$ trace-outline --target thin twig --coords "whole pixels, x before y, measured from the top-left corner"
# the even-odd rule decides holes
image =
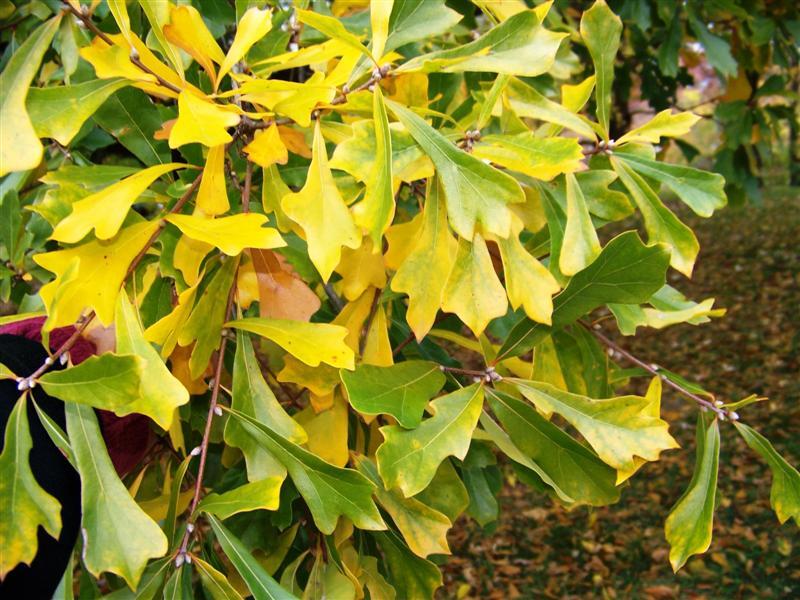
[[[344,307],[344,303],[335,291],[332,286],[330,282],[323,283],[323,288],[331,303],[334,309],[337,314],[342,311]]]
[[[253,170],[252,163],[248,160],[246,163],[246,168],[244,184],[242,195],[242,213],[250,213],[250,200]]]
[[[720,419],[732,418],[732,413],[715,405],[714,403],[695,394],[684,387],[668,378],[665,374],[661,373],[657,367],[649,364],[635,356],[621,347],[603,334],[599,330],[584,323],[580,323],[606,346],[616,353],[655,376],[659,377],[666,385],[674,389],[704,407],[714,412]]]
[[[376,287],[375,289],[369,314],[360,333],[359,348],[359,355],[363,356],[365,350],[368,337],[373,321],[378,311],[382,290]]]
[[[409,334],[393,351],[393,356],[397,356],[403,349],[415,339],[415,335],[413,331],[409,333]]]

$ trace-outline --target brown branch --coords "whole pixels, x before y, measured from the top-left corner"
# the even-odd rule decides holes
[[[369,314],[360,333],[359,348],[359,355],[363,356],[370,330],[379,307],[379,303],[382,292],[380,288],[375,288],[372,302]]]
[[[638,366],[653,375],[658,377],[668,386],[694,401],[703,407],[714,412],[722,421],[728,418],[735,421],[738,417],[731,412],[717,406],[712,402],[697,395],[670,379],[658,370],[657,366],[651,365],[640,359],[621,347],[603,334],[597,329],[581,322],[580,324],[589,331],[599,340],[614,352],[622,356],[630,362]]]
[[[415,339],[415,335],[413,331],[409,333],[409,334],[393,351],[393,356],[397,356],[401,351]]]
[[[253,169],[252,163],[248,160],[246,163],[246,168],[244,186],[242,193],[242,213],[250,213],[250,200]]]

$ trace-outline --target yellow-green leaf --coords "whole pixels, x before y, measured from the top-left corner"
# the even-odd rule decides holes
[[[255,6],[248,9],[239,21],[233,41],[219,69],[216,86],[231,69],[234,65],[242,59],[254,44],[265,36],[272,26],[271,20],[272,14],[268,9],[261,10]]]
[[[208,563],[197,557],[193,557],[192,563],[197,572],[199,573],[203,588],[206,590],[213,600],[242,600],[242,597],[231,584],[228,580],[225,575]]]
[[[628,396],[600,399],[593,399],[561,390],[549,384],[522,380],[514,380],[515,387],[544,414],[558,413],[579,431],[606,464],[618,470],[629,470],[633,468],[635,455],[649,461],[657,460],[661,451],[679,447],[668,431],[668,424],[659,417],[652,416],[647,409],[651,402],[644,397]]]
[[[582,116],[576,114],[567,108],[545,97],[535,89],[516,79],[512,78],[507,87],[508,101],[511,108],[517,116],[531,118],[558,125],[571,130],[588,139],[596,139],[596,135],[590,123]]]
[[[395,425],[382,427],[381,432],[384,436],[384,442],[379,448],[376,455],[379,473],[387,489],[399,487],[405,497],[413,496],[425,489],[434,477],[440,464],[450,455],[463,459],[469,449],[472,433],[479,419],[483,400],[483,387],[477,383],[431,401],[433,416],[423,421],[417,428],[410,430]]]
[[[287,195],[281,200],[281,205],[286,215],[302,227],[307,240],[309,257],[324,281],[327,281],[340,259],[342,246],[357,248],[361,242],[361,237],[354,223],[351,215],[337,187],[330,169],[323,139],[318,120],[314,130],[313,156],[304,187],[298,192]]]
[[[667,109],[658,113],[648,122],[628,132],[617,140],[617,145],[642,142],[655,144],[659,143],[661,137],[679,137],[688,133],[695,124],[699,121],[700,117],[690,112],[680,112],[673,115],[671,109]]]
[[[567,173],[566,178],[567,218],[559,261],[559,268],[564,275],[571,276],[587,267],[601,252],[600,243],[589,213],[583,193],[573,173]]]
[[[473,154],[479,158],[486,159],[509,169],[547,181],[562,173],[570,173],[579,169],[583,159],[582,150],[576,139],[555,137],[547,138],[536,137],[532,132],[522,132],[517,134],[505,135],[494,134],[483,137],[480,142],[473,147]]]
[[[221,144],[209,148],[204,169],[196,198],[196,206],[204,215],[213,216],[222,214],[228,211],[230,207],[227,193],[225,164],[226,150],[226,144]]]
[[[211,493],[204,497],[197,509],[212,514],[224,520],[237,513],[257,510],[275,510],[279,507],[280,489],[284,478],[273,476],[248,483],[221,494],[217,493]]]
[[[376,61],[380,61],[383,56],[389,32],[389,25],[394,3],[394,0],[382,0],[370,3],[370,19],[372,35],[372,41],[370,50]]]
[[[61,18],[60,14],[40,26],[31,34],[25,40],[13,54],[0,75],[0,120],[4,125],[0,131],[0,177],[12,172],[34,169],[41,162],[43,155],[43,148],[26,109],[26,98],[30,85],[38,70],[43,57],[58,29]]]
[[[191,215],[172,214],[168,216],[166,220],[178,227],[185,235],[191,238],[217,247],[229,256],[235,256],[239,254],[246,248],[269,249],[286,246],[286,244],[278,231],[274,228],[264,227],[268,220],[266,216],[254,213],[241,213],[234,215],[212,219]]]
[[[169,137],[169,148],[176,148],[189,143],[196,142],[209,147],[218,146],[229,142],[233,139],[226,129],[237,125],[240,120],[239,115],[232,109],[208,100],[188,90],[184,90],[180,94],[178,100],[178,117],[171,130]]]
[[[598,120],[607,138],[609,132],[615,57],[619,49],[622,27],[622,20],[611,11],[604,0],[596,0],[592,7],[583,13],[580,24],[580,30],[581,36],[594,61],[596,81],[595,85]]]
[[[348,333],[346,327],[324,323],[311,323],[276,319],[246,318],[228,323],[224,326],[251,332],[271,340],[304,363],[314,367],[323,362],[332,366],[349,369],[354,368],[354,354],[344,341]]]
[[[150,559],[163,556],[168,550],[168,541],[161,529],[135,502],[117,475],[107,451],[96,416],[91,407],[70,402],[65,405],[67,430],[76,459],[77,466],[81,479],[82,526],[83,536],[83,563],[89,572],[98,577],[105,571],[114,573],[123,578],[132,589],[136,588],[144,568]]]
[[[472,242],[464,239],[459,240],[457,256],[443,293],[441,308],[445,311],[455,313],[478,337],[492,319],[505,315],[508,307],[506,293],[494,269],[486,243],[482,236],[476,232]]]
[[[32,447],[32,440],[29,428],[26,394],[16,401],[6,421],[3,451],[0,457],[0,579],[4,578],[19,563],[30,565],[37,553],[38,543],[38,530],[40,526],[56,540],[62,528],[60,502],[40,487],[31,469],[29,458]]]
[[[148,45],[157,50],[166,58],[178,74],[183,78],[183,64],[181,56],[177,48],[170,43],[165,36],[163,29],[170,21],[170,9],[171,3],[164,0],[139,0],[140,6],[151,26],[152,38],[148,36]]]
[[[338,40],[368,57],[372,59],[372,54],[361,42],[358,37],[347,31],[341,21],[333,17],[324,15],[307,10],[297,10],[296,14],[299,21],[316,29],[328,37]]]
[[[98,240],[107,240],[114,237],[119,231],[130,208],[142,194],[156,179],[169,172],[186,166],[179,163],[169,163],[164,165],[157,165],[144,169],[76,202],[72,206],[72,212],[56,226],[52,234],[52,239],[66,243],[74,243],[80,241],[93,229]]]

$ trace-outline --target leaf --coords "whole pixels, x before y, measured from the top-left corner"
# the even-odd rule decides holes
[[[545,97],[535,89],[512,77],[507,87],[508,101],[511,108],[517,116],[535,119],[567,128],[590,140],[596,139],[596,134],[590,123],[583,117],[576,114],[567,108]]]
[[[446,6],[444,0],[394,0],[389,26],[390,33],[386,43],[386,53],[414,41],[436,38],[461,20],[462,16],[457,12]]]
[[[356,600],[355,586],[352,580],[341,571],[337,563],[333,561],[327,562],[320,553],[316,556],[303,593],[302,600],[326,600],[330,599],[345,600]]]
[[[668,431],[668,424],[659,417],[651,415],[647,409],[650,402],[647,398],[636,396],[623,396],[600,399],[593,399],[561,390],[547,383],[519,380],[513,381],[521,393],[546,415],[556,412],[562,416],[581,433],[605,463],[619,470],[631,470],[634,466],[634,455],[650,461],[657,460],[661,451],[679,447]]]
[[[492,319],[505,315],[508,307],[506,293],[494,269],[486,243],[479,233],[475,233],[472,242],[460,238],[456,259],[444,290],[441,307],[444,311],[455,313],[478,337]]]
[[[781,524],[793,518],[796,524],[800,525],[800,473],[781,456],[767,439],[754,429],[742,423],[734,421],[734,424],[738,431],[750,448],[760,455],[769,465],[773,476],[770,498],[771,504]]]
[[[37,554],[38,546],[38,530],[40,526],[51,536],[57,539],[62,527],[60,502],[41,488],[33,474],[30,464],[30,453],[33,445],[28,423],[27,395],[23,394],[16,402],[6,421],[3,450],[0,456],[0,548],[0,580],[20,563],[30,565]]]
[[[213,63],[222,64],[225,59],[225,55],[206,26],[201,14],[197,9],[189,5],[170,6],[170,22],[163,27],[164,37],[171,43],[186,52],[203,67],[211,80],[212,86],[216,86],[217,77]]]
[[[385,426],[380,428],[385,440],[376,453],[378,469],[387,489],[399,487],[407,498],[425,489],[434,477],[439,466],[446,457],[455,456],[462,460],[468,451],[473,431],[479,418],[483,399],[483,387],[477,383],[431,401],[433,417],[425,420],[414,430],[405,430],[398,426]]]
[[[214,517],[209,515],[207,518],[223,551],[246,583],[255,600],[294,600],[294,596],[282,588],[264,569],[259,562],[250,553],[243,543],[237,538]]]
[[[215,216],[227,212],[230,208],[227,192],[225,164],[226,147],[223,143],[209,148],[204,169],[196,198],[196,206],[204,215]]]
[[[252,261],[253,270],[256,277],[259,293],[259,315],[264,318],[285,319],[301,321],[309,321],[311,317],[321,307],[321,302],[314,292],[294,270],[283,257],[275,252],[254,249],[249,251]],[[240,268],[240,278],[242,272]]]
[[[157,0],[140,0],[138,2],[151,26],[151,30],[152,37],[148,36],[148,42],[166,58],[178,74],[183,78],[183,65],[182,58],[177,48],[170,44],[165,36],[163,29],[168,23],[170,19],[170,3]],[[129,39],[133,41],[134,36]]]
[[[706,25],[692,14],[688,20],[691,28],[698,40],[702,45],[710,65],[716,69],[724,76],[732,78],[736,76],[738,69],[738,62],[732,57],[730,45],[726,40],[711,33]]]
[[[580,34],[592,58],[595,68],[595,74],[596,110],[599,123],[608,139],[611,116],[612,86],[614,75],[614,62],[619,48],[622,29],[622,21],[607,5],[605,0],[597,0],[590,9],[583,13],[580,24]]]
[[[533,132],[526,131],[515,134],[493,134],[482,137],[480,142],[473,147],[473,153],[476,157],[489,160],[504,167],[548,182],[561,173],[573,172],[580,168],[583,158],[582,150],[576,139],[554,137],[544,138],[536,137]]]
[[[107,241],[95,240],[72,248],[34,255],[33,260],[42,267],[56,274],[56,278],[40,289],[41,297],[48,310],[48,320],[45,327],[48,331],[56,327],[72,325],[87,307],[94,309],[101,323],[108,326],[113,322],[117,296],[131,262],[146,245],[159,226],[158,222],[142,222],[123,229],[114,239]],[[68,271],[76,265],[77,269],[70,278]]]
[[[277,126],[273,123],[266,129],[256,130],[253,140],[242,149],[247,153],[249,160],[266,169],[275,164],[286,164],[288,160],[288,151],[279,134]]]
[[[191,215],[171,214],[165,219],[180,229],[182,233],[195,240],[201,241],[217,247],[229,256],[238,256],[245,248],[270,249],[287,245],[275,228],[263,227],[268,221],[266,216],[254,213],[241,213],[234,215],[212,219]]]
[[[380,88],[376,86],[373,92],[373,112],[375,139],[375,155],[377,159],[371,176],[367,182],[367,187],[364,199],[354,206],[353,213],[355,224],[364,229],[370,236],[376,249],[380,247],[383,234],[391,223],[395,212],[392,169],[392,146],[388,118],[383,97]],[[371,5],[373,11],[376,5],[387,4],[387,2],[379,2]]]
[[[83,564],[96,578],[106,571],[120,575],[134,591],[149,559],[163,556],[169,550],[166,537],[157,524],[148,517],[136,503],[118,477],[106,450],[97,419],[91,407],[68,402],[65,407],[67,430],[75,456],[81,480],[81,490],[83,549]]]
[[[566,176],[567,219],[559,262],[559,268],[564,275],[571,276],[584,269],[601,253],[600,243],[590,217],[583,194],[574,175],[569,172]]]
[[[627,163],[612,156],[611,163],[639,209],[642,213],[649,240],[663,243],[671,249],[670,265],[685,275],[691,277],[695,260],[699,251],[699,244],[693,231],[676,217],[661,201],[645,180],[631,169]]]
[[[27,111],[38,137],[52,138],[66,147],[78,133],[83,125],[113,93],[129,85],[128,81],[121,79],[98,79],[73,85],[30,89],[26,101]]]
[[[354,353],[343,341],[347,335],[347,329],[338,325],[323,323],[310,323],[277,319],[246,318],[224,324],[225,326],[255,333],[276,343],[294,356],[310,366],[315,367],[324,362],[335,367],[354,369]]]
[[[359,233],[337,187],[330,169],[323,139],[320,131],[319,120],[314,129],[313,155],[306,182],[301,191],[285,196],[281,201],[281,205],[286,215],[303,228],[308,246],[308,255],[326,283],[340,259],[342,245],[355,249],[362,243]]]
[[[616,173],[610,170],[600,169],[594,169],[577,173],[576,178],[582,191],[590,213],[607,221],[619,221],[632,214],[634,209],[625,193],[609,187],[617,178]]]
[[[566,288],[555,298],[551,327],[524,319],[515,324],[497,355],[497,361],[514,356],[520,356],[535,346],[551,333],[573,323],[599,306],[608,303],[636,304],[647,301],[664,283],[669,256],[665,247],[659,245],[645,246],[634,231],[623,233],[610,241],[591,265],[573,277]]]
[[[371,238],[366,238],[358,248],[354,250],[347,248],[343,249],[340,262],[335,270],[342,275],[341,292],[348,301],[356,300],[371,286],[379,290],[386,285],[386,273],[383,256],[378,249],[374,248]]]
[[[177,148],[186,144],[195,142],[210,147],[218,146],[229,142],[233,139],[226,129],[237,125],[240,120],[240,116],[226,105],[220,105],[203,98],[188,90],[183,90],[178,97],[178,118],[173,125],[169,135],[169,148]]]
[[[319,31],[328,37],[339,41],[369,58],[374,60],[371,53],[361,42],[358,37],[347,31],[341,21],[333,17],[324,15],[307,10],[297,10],[296,14],[299,21]]]
[[[407,108],[387,99],[387,104],[394,115],[404,126],[433,161],[443,190],[451,226],[463,238],[469,240],[473,239],[476,227],[480,226],[484,232],[506,237],[510,234],[511,214],[507,204],[524,202],[524,195],[518,183],[512,177],[495,169],[457,147],[420,117]]]
[[[370,4],[370,20],[372,36],[371,52],[377,62],[383,57],[387,39],[389,34],[389,23],[393,8],[394,0],[387,0]]]
[[[31,83],[39,69],[42,59],[58,29],[61,18],[60,14],[43,24],[30,34],[11,56],[0,75],[0,88],[3,92],[0,102],[0,119],[5,125],[0,133],[0,177],[12,172],[35,169],[43,159],[43,148],[26,109],[26,97]]]
[[[94,229],[98,240],[108,240],[114,237],[119,231],[131,207],[142,194],[157,179],[168,172],[187,166],[179,163],[169,163],[144,169],[76,202],[72,206],[72,212],[55,227],[51,238],[64,243],[74,243],[79,241]]]
[[[369,415],[388,414],[396,418],[400,425],[408,429],[413,429],[420,425],[424,410],[429,401],[445,384],[445,376],[435,363],[423,361],[408,361],[387,367],[380,367],[368,365],[360,365],[353,371],[340,370],[340,375],[347,392],[350,404],[360,413]]]
[[[452,525],[447,516],[414,498],[406,498],[396,490],[385,490],[375,465],[369,458],[359,455],[356,458],[356,466],[361,473],[368,477],[376,487],[375,495],[378,502],[389,514],[402,535],[411,551],[423,558],[433,554],[450,554],[446,534]]]
[[[347,403],[340,393],[331,392],[328,396],[327,405],[323,408],[316,403],[314,398],[310,399],[310,406],[295,414],[294,418],[304,429],[308,435],[307,449],[327,462],[338,467],[344,467],[350,459],[348,444],[348,421],[349,413]]]
[[[685,135],[701,118],[691,112],[681,112],[673,115],[671,109],[667,109],[658,113],[648,122],[628,132],[616,141],[617,145],[628,143],[649,143],[656,144],[660,142],[661,137],[679,137]]]
[[[551,324],[553,305],[552,296],[560,290],[560,286],[550,272],[524,248],[518,236],[512,235],[507,238],[498,240],[504,271],[504,277],[506,290],[510,303],[515,310],[522,305],[528,318],[547,324]]]
[[[670,561],[673,569],[676,573],[692,555],[705,552],[709,547],[712,539],[713,515],[716,503],[716,498],[720,443],[718,423],[716,419],[708,423],[701,413],[698,418],[696,437],[697,446],[694,473],[687,489],[673,507],[665,523],[665,534],[670,547]]]
[[[279,403],[264,379],[249,336],[239,332],[237,336],[237,341],[232,374],[233,381],[232,408],[261,422],[269,423],[271,428],[289,441],[301,444],[307,442],[307,436],[303,428],[290,417]],[[275,459],[254,440],[237,420],[229,419],[225,425],[224,438],[226,443],[242,450],[245,457],[248,479],[252,481],[262,480],[276,474],[285,474],[285,470],[277,464]]]
[[[272,12],[266,9],[261,10],[254,6],[247,10],[241,18],[236,28],[234,39],[219,69],[216,82],[217,87],[223,78],[247,53],[254,44],[265,36],[272,26]]]
[[[661,412],[662,384],[660,375],[652,378],[645,395],[648,403],[642,412],[647,415],[660,418]],[[616,484],[619,485],[633,476],[646,461],[642,458],[638,456],[634,458],[634,465],[631,469],[618,471]]]
[[[204,497],[197,509],[214,515],[223,520],[238,513],[256,510],[276,510],[279,506],[280,489],[284,478],[273,476],[248,483],[221,494],[213,492]]]
[[[399,67],[398,72],[409,72],[421,70],[425,72],[466,72],[489,72],[532,77],[548,72],[552,68],[559,47],[566,34],[553,32],[543,27],[539,16],[535,10],[525,10],[512,16],[474,41],[450,49],[437,51],[414,58]]]
[[[433,563],[412,553],[406,544],[392,531],[378,532],[372,534],[385,557],[385,562],[389,575],[389,580],[396,590],[399,598],[416,599],[428,599],[432,600],[437,589],[442,586],[442,575],[438,567]]]
[[[726,195],[724,190],[725,180],[720,174],[703,171],[686,166],[669,164],[655,161],[633,153],[618,152],[615,156],[642,175],[666,185],[672,191],[697,214],[703,217],[710,217],[716,209],[724,207],[727,203]]]
[[[223,574],[208,563],[197,557],[193,557],[192,562],[200,577],[203,587],[209,594],[213,600],[242,600],[242,597]]]
[[[376,530],[385,529],[385,525],[371,498],[373,487],[366,478],[354,470],[335,467],[288,440],[268,426],[240,412],[229,409],[232,416],[238,420],[251,436],[285,466],[295,486],[305,500],[311,512],[316,526],[325,536],[332,533],[340,516],[348,517],[359,529]]]

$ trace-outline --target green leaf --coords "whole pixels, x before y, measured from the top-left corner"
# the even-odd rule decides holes
[[[673,569],[676,573],[692,555],[705,552],[709,548],[712,538],[713,516],[716,498],[720,443],[718,421],[715,419],[708,424],[702,413],[698,418],[696,437],[696,458],[693,476],[687,489],[674,506],[665,522],[665,534],[670,547],[670,561]]]
[[[469,496],[465,486],[450,459],[445,459],[440,465],[429,486],[414,497],[423,503],[446,515],[452,524],[465,511],[469,503]]]
[[[197,509],[215,515],[221,519],[225,519],[238,513],[256,510],[275,510],[279,507],[280,490],[284,477],[274,476],[245,484],[227,492],[220,494],[213,492],[204,497]]]
[[[566,179],[567,220],[559,260],[559,268],[564,275],[571,276],[586,268],[601,252],[600,243],[589,213],[583,193],[573,173],[567,173]]]
[[[0,90],[3,90],[0,100],[0,120],[4,125],[0,134],[0,177],[12,172],[30,170],[38,166],[43,157],[43,146],[39,140],[26,108],[25,100],[31,83],[39,69],[40,64],[59,26],[61,14],[44,23],[29,35],[13,54],[0,75]]]
[[[139,393],[139,406],[144,410],[138,411],[151,416],[164,430],[169,430],[178,407],[189,402],[189,394],[181,382],[172,375],[155,349],[145,340],[142,329],[135,311],[128,298],[124,289],[120,294],[115,318],[116,340],[116,352],[135,355],[144,360],[143,371]]]
[[[800,525],[800,473],[779,454],[768,440],[754,429],[740,422],[733,423],[750,448],[760,455],[767,463],[771,469],[773,478],[770,496],[771,505],[776,513],[781,524],[793,518],[796,524]]]
[[[0,241],[5,247],[7,258],[13,264],[17,264],[21,258],[20,254],[24,251],[24,244],[20,244],[21,240],[22,213],[17,190],[9,190],[0,200]]]
[[[199,574],[203,587],[209,594],[213,600],[241,600],[242,596],[235,590],[224,575],[208,563],[195,556],[192,560],[194,567]]]
[[[667,208],[645,180],[639,175],[625,162],[612,156],[611,162],[620,179],[629,192],[643,216],[645,225],[650,241],[663,243],[671,249],[671,266],[688,277],[691,275],[696,257],[699,251],[699,244],[693,231],[678,219],[672,211]]]
[[[0,455],[0,549],[0,579],[4,578],[19,563],[30,565],[37,553],[38,545],[37,531],[40,525],[50,536],[57,539],[62,527],[60,502],[40,487],[30,467],[30,454],[32,446],[28,417],[27,394],[23,394],[16,402],[6,422],[3,451]]]
[[[99,79],[69,86],[58,86],[43,88],[32,88],[27,97],[26,104],[28,112],[38,136],[54,139],[63,145],[68,145],[78,133],[83,125],[108,98],[111,94],[131,84],[128,80],[117,78],[111,79]]]
[[[460,21],[462,17],[459,13],[446,6],[444,0],[394,0],[389,26],[389,36],[386,43],[385,53],[415,41],[430,39],[443,33]]]
[[[634,466],[634,456],[651,461],[657,460],[661,451],[679,447],[668,431],[668,424],[660,418],[650,415],[647,410],[650,401],[646,398],[633,395],[599,399],[594,399],[564,391],[546,383],[514,379],[510,380],[527,399],[535,404],[539,411],[545,414],[558,413],[579,431],[605,463],[618,470],[631,470]]]
[[[392,149],[388,118],[383,97],[380,88],[376,86],[373,92],[373,114],[375,138],[375,155],[377,159],[371,176],[367,182],[365,198],[353,208],[354,223],[368,232],[376,248],[380,247],[383,234],[391,223],[394,216],[395,208],[392,171]]]
[[[522,454],[525,460],[507,452],[507,448],[498,443],[498,447],[512,459],[537,473],[544,483],[550,486],[561,500],[569,505],[580,505],[601,506],[613,503],[619,499],[620,493],[615,485],[616,473],[587,448],[554,424],[546,419],[529,404],[502,392],[494,391],[487,395],[490,406],[509,436],[510,440]],[[485,428],[490,420],[488,416],[481,421]]]
[[[328,37],[338,40],[369,58],[372,58],[372,54],[361,42],[358,37],[347,31],[341,21],[333,17],[306,10],[297,10],[296,14],[299,21],[319,31]]]
[[[596,0],[592,7],[583,13],[580,24],[580,30],[581,36],[591,55],[595,68],[596,81],[595,88],[597,107],[596,109],[598,120],[608,140],[611,115],[612,87],[614,75],[614,61],[619,48],[622,29],[622,20],[611,11],[604,0]]]
[[[462,459],[468,451],[473,431],[479,418],[483,399],[483,387],[477,383],[431,401],[433,417],[425,420],[416,429],[406,430],[398,426],[385,426],[380,428],[385,440],[376,453],[378,469],[387,489],[399,487],[406,497],[416,495],[429,485],[442,461],[450,455]]]
[[[726,40],[711,33],[706,25],[695,16],[690,16],[689,21],[691,28],[698,40],[702,45],[709,63],[724,76],[731,77],[735,77],[738,71],[738,62],[732,57],[730,44]]]
[[[238,331],[232,376],[233,380],[232,408],[261,422],[269,423],[271,428],[289,441],[300,444],[305,443],[307,439],[306,433],[300,425],[287,414],[264,379],[249,336]],[[236,419],[228,419],[224,433],[225,443],[241,449],[244,454],[249,481],[254,481],[281,474],[285,477],[285,470],[268,451],[264,450],[252,437]]]
[[[493,134],[482,137],[480,142],[473,147],[473,153],[476,157],[489,160],[504,167],[544,181],[549,181],[559,174],[578,170],[582,164],[583,154],[577,139],[554,137],[542,138],[529,131],[512,134]]]
[[[340,370],[340,377],[345,387],[350,404],[360,413],[369,415],[388,414],[396,418],[403,427],[413,429],[420,424],[424,410],[429,401],[444,385],[446,378],[437,364],[424,361],[408,361],[385,367],[366,365],[360,365],[353,371]]]
[[[535,10],[523,10],[509,18],[472,42],[449,49],[422,55],[408,61],[398,68],[398,72],[412,72],[417,71],[428,72],[489,72],[532,77],[548,72],[554,64],[557,52],[561,42],[567,34],[553,32],[543,27],[539,16]]]
[[[548,99],[535,89],[515,78],[511,78],[507,89],[509,105],[517,116],[531,118],[561,126],[591,140],[596,139],[596,134],[591,124],[584,117],[573,112],[560,104]]]
[[[646,301],[664,285],[669,256],[667,249],[660,245],[645,246],[636,232],[630,231],[619,235],[610,241],[591,265],[574,276],[562,293],[555,297],[551,327],[524,318],[515,325],[498,353],[497,361],[510,357],[522,355],[538,344],[551,333],[573,323],[596,308],[607,303],[637,304]]]
[[[81,481],[82,526],[83,536],[83,562],[89,572],[98,577],[106,571],[120,575],[134,591],[149,559],[163,556],[168,551],[168,543],[165,535],[155,522],[137,505],[117,475],[107,452],[97,419],[92,408],[69,402],[66,406],[67,431],[72,444]]]
[[[364,476],[354,470],[336,467],[288,440],[268,426],[238,411],[229,409],[232,416],[239,420],[248,433],[285,466],[295,486],[307,503],[318,529],[327,535],[332,533],[340,516],[347,516],[359,529],[380,530],[386,527],[371,497],[374,487]]]
[[[642,175],[657,181],[667,186],[672,191],[697,214],[703,217],[710,217],[716,209],[724,207],[727,203],[727,198],[724,190],[725,180],[720,174],[703,171],[686,166],[669,164],[655,161],[634,153],[617,152],[616,156]]]
[[[620,332],[624,335],[634,335],[639,326],[644,326],[660,329],[679,323],[688,323],[695,325],[709,322],[712,317],[722,317],[727,309],[713,309],[714,298],[708,298],[699,303],[689,300],[677,290],[665,284],[649,301],[653,308],[634,305],[628,305],[608,304],[609,308],[616,318]]]
[[[442,586],[442,576],[437,566],[424,558],[420,558],[410,551],[406,544],[393,532],[377,532],[372,534],[385,557],[385,563],[389,573],[389,580],[396,590],[398,599],[412,599],[416,600],[433,599],[436,590]]]
[[[225,326],[255,333],[272,341],[309,366],[315,367],[324,362],[334,367],[350,369],[354,368],[354,352],[344,341],[348,333],[346,327],[324,323],[311,323],[278,319],[246,318],[224,324]]]
[[[411,551],[423,558],[433,554],[450,554],[446,534],[452,525],[448,517],[415,498],[406,498],[396,490],[386,490],[380,479],[377,469],[373,461],[359,454],[355,459],[356,466],[376,487],[375,496],[378,502],[389,514],[402,535]]]
[[[192,580],[193,568],[189,565],[183,565],[181,568],[175,569],[167,581],[164,587],[163,598],[166,600],[195,600],[194,591],[192,585]]]
[[[388,108],[404,126],[433,161],[443,188],[451,227],[463,238],[472,240],[477,226],[501,237],[508,237],[511,225],[511,213],[506,204],[524,202],[524,195],[518,183],[508,175],[495,169],[455,146],[438,131],[426,123],[423,119],[401,104],[387,100]]]
[[[351,600],[356,600],[356,593],[354,584],[349,577],[342,572],[336,562],[325,560],[320,552],[316,557],[303,592],[302,600],[326,600],[330,599]]]
[[[297,598],[281,587],[264,569],[261,565],[250,553],[242,542],[237,538],[213,516],[208,516],[207,518],[223,551],[237,570],[247,585],[255,600],[292,600]]]
[[[618,221],[632,214],[634,209],[625,193],[612,189],[608,186],[617,179],[616,173],[610,170],[597,169],[575,173],[590,213],[602,219],[609,221]]]

